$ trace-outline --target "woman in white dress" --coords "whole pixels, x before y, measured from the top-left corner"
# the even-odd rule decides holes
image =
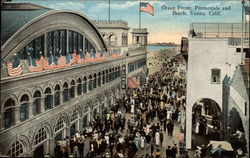
[[[182,115],[181,110],[179,113],[178,111],[178,115],[177,122],[179,122],[180,124]]]
[[[167,112],[167,119],[169,120],[171,116],[172,112],[173,111],[169,110]]]
[[[199,132],[199,122],[198,121],[196,122],[195,133],[198,134]]]
[[[159,146],[160,142],[160,134],[158,130],[155,134],[155,140],[156,146]]]
[[[145,141],[145,137],[143,136],[141,136],[141,148],[144,149]]]
[[[132,103],[131,108],[131,113],[134,114],[134,105]]]

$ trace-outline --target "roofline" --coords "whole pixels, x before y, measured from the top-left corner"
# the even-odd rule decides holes
[[[39,5],[31,3],[23,3],[9,2],[3,2],[2,7],[6,4],[7,5],[13,5],[17,4],[22,5],[29,5],[37,7],[38,8],[30,9],[14,9],[16,8],[12,9],[8,9],[0,8],[3,10],[34,10],[47,9],[52,10],[54,9],[50,8]]]
[[[96,31],[96,32],[100,39],[102,44],[103,44],[105,50],[107,51],[107,47],[102,37],[100,32],[97,27],[91,20],[81,13],[76,11],[68,10],[52,10],[50,11],[49,11],[38,16],[30,21],[24,25],[17,31],[2,45],[1,50],[3,50],[9,42],[13,40],[17,35],[31,25],[37,21],[47,16],[58,13],[68,13],[75,14],[82,17],[83,18],[87,21],[89,25],[93,27],[94,31]]]

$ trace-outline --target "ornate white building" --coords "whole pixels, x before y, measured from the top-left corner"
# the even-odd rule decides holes
[[[127,48],[127,32],[128,28],[127,23],[123,22],[114,23],[110,22],[105,24],[100,22],[93,22],[81,13],[67,10],[55,10],[31,4],[26,4],[5,3],[2,8],[1,39],[1,104],[0,127],[0,154],[10,156],[40,156],[49,153],[53,156],[55,142],[73,134],[78,130],[84,128],[90,120],[98,114],[102,116],[103,109],[112,106],[126,89],[120,87],[126,88],[126,82],[121,83],[122,79],[121,74],[125,80],[130,77],[136,77],[141,80],[146,69],[146,51],[145,47],[137,48]],[[86,58],[90,54],[88,61]],[[14,60],[17,56],[19,60]],[[112,28],[118,25],[118,28]],[[120,29],[120,24],[123,25]]]

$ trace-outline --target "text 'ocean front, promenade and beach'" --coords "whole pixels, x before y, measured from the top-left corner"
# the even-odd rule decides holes
[[[202,16],[221,16],[221,15],[226,13],[226,12],[231,10],[231,6],[201,6],[197,5],[193,6],[182,6],[180,5],[172,6],[165,4],[161,6],[161,9],[164,11],[169,12],[173,15],[185,15]]]

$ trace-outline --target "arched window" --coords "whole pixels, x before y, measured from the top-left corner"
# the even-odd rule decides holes
[[[115,78],[115,70],[116,69],[112,68],[111,79],[112,82]]]
[[[117,74],[118,71],[116,66],[114,73],[114,78],[116,79],[118,76],[118,72]]]
[[[85,106],[84,109],[83,114],[84,112],[83,117],[83,122],[82,120],[83,124],[83,128],[87,127],[88,123],[89,119],[88,121],[88,116],[89,110],[88,106]]]
[[[75,109],[72,114],[71,118],[71,122],[72,122],[78,119],[79,116],[77,110]]]
[[[87,91],[87,79],[86,75],[83,79],[83,82],[82,87],[83,93],[86,93]]]
[[[71,82],[70,94],[70,98],[74,98],[75,96],[75,81],[73,79]]]
[[[10,99],[7,100],[4,105],[4,128],[8,128],[12,126],[14,123],[14,111],[13,106],[14,108],[15,104],[14,100],[10,98]]]
[[[52,93],[50,88],[46,88],[45,93],[45,110],[48,110],[53,108],[53,97],[51,93]]]
[[[59,106],[60,104],[60,86],[58,85],[56,85],[54,90],[55,92],[55,104],[54,102],[55,106]]]
[[[82,82],[80,78],[77,80],[77,94],[80,95],[82,94],[83,87],[82,89],[83,85],[82,87]]]
[[[106,70],[106,83],[110,82],[109,81],[109,72],[110,71]]]
[[[97,85],[97,76],[98,75],[94,74],[93,85],[93,89],[95,89]]]
[[[102,86],[101,85],[101,73],[99,71],[98,76],[98,87]]]
[[[34,145],[36,145],[42,142],[47,139],[47,133],[45,129],[43,128],[39,129],[39,130],[37,134],[36,133]]]
[[[22,121],[23,121],[27,119],[28,117],[28,107],[29,109],[28,105],[29,99],[28,95],[24,94],[21,98],[20,103],[21,104],[20,107],[20,118],[19,116],[21,122]]]
[[[111,78],[112,74],[111,69],[109,69],[108,74],[109,72],[108,78],[108,82],[112,81],[112,76]]]
[[[41,99],[41,95],[40,91],[36,91],[33,96],[33,102],[32,111],[33,115],[39,114],[40,113]]]
[[[105,71],[103,71],[102,74],[102,85],[105,85]]]
[[[8,152],[8,156],[11,157],[16,157],[20,156],[24,153],[24,149],[23,145],[20,141],[16,141],[15,144],[14,142]]]
[[[120,77],[121,73],[120,66],[118,68],[118,77]]]
[[[90,92],[93,88],[92,85],[93,87],[92,81],[93,83],[92,77],[93,76],[89,75],[88,80],[88,84],[89,88],[88,86],[89,90]]]
[[[63,85],[63,102],[65,102],[69,100],[69,88],[67,83],[65,82]]]
[[[117,38],[115,34],[111,34],[108,38],[108,44],[111,45],[116,45],[117,43]]]
[[[214,68],[216,69],[211,69],[211,82],[214,83],[220,83],[220,69],[218,69]]]
[[[55,133],[56,132],[64,128],[65,124],[62,118],[59,118],[56,125],[55,129]]]

